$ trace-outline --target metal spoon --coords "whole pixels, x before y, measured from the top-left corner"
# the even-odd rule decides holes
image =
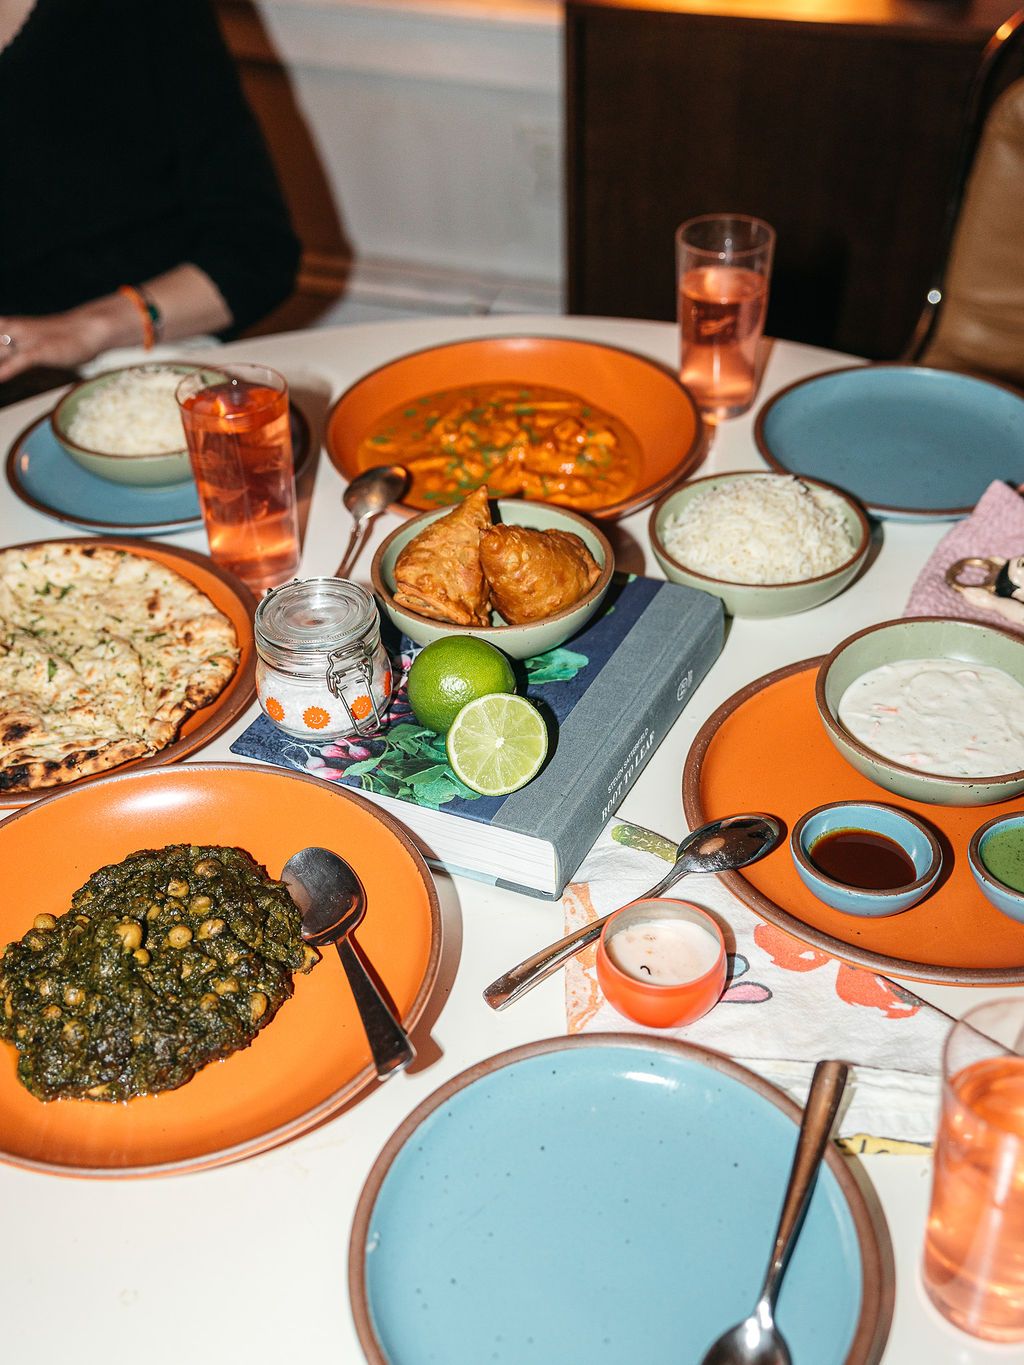
[[[720,1336],[704,1356],[700,1365],[791,1365],[791,1357],[785,1341],[774,1322],[775,1304],[792,1247],[795,1243],[846,1083],[849,1068],[840,1061],[821,1061],[816,1066],[804,1112],[771,1257],[760,1296],[750,1316]]]
[[[404,495],[410,481],[409,471],[401,465],[381,465],[364,471],[350,482],[343,493],[343,503],[354,518],[354,522],[347,547],[334,577],[344,578],[351,570],[358,556],[364,529],[368,528],[374,519]]]
[[[296,852],[287,861],[281,875],[302,915],[302,938],[314,946],[335,943],[365,1029],[378,1078],[384,1079],[407,1065],[415,1057],[415,1051],[401,1024],[379,992],[348,936],[364,917],[366,906],[365,892],[357,875],[348,863],[331,851],[320,847],[309,847]]]
[[[678,845],[675,863],[663,879],[640,899],[655,899],[662,895],[684,876],[693,873],[714,873],[737,869],[755,862],[773,849],[782,837],[782,827],[776,819],[764,814],[744,814],[713,821],[688,834]],[[517,1000],[588,944],[597,939],[613,911],[532,955],[488,986],[482,994],[491,1009],[500,1010]]]

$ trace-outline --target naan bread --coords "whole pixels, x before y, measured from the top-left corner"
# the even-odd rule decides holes
[[[234,626],[193,583],[158,561],[120,549],[68,542],[54,542],[0,552],[0,791],[22,791],[59,785],[156,752],[174,740],[185,716],[218,696],[237,669],[239,651]]]

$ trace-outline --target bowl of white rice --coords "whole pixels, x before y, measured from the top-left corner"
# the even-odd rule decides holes
[[[203,367],[188,363],[154,362],[108,371],[78,383],[65,394],[50,416],[54,435],[72,459],[96,475],[118,483],[153,486],[180,483],[191,478],[191,468],[175,392],[183,376]]]
[[[851,496],[818,480],[770,472],[742,471],[699,478],[670,491],[655,504],[650,517],[649,533],[654,553],[668,579],[718,595],[732,616],[771,617],[797,613],[817,606],[841,592],[858,574],[869,552],[871,533],[865,512]]]

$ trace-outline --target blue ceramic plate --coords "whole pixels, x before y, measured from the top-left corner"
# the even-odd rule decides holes
[[[364,1187],[353,1226],[349,1270],[353,1312],[363,1348],[374,1365],[463,1365],[590,1362],[612,1365],[677,1361],[693,1365],[724,1327],[746,1316],[760,1291],[795,1144],[797,1109],[777,1090],[718,1054],[671,1041],[607,1034],[542,1042],[506,1052],[456,1077],[418,1107],[384,1147]],[[891,1316],[892,1276],[861,1196],[836,1152],[828,1153],[781,1294],[777,1316],[796,1363],[854,1365],[879,1359]]]
[[[967,516],[992,480],[1024,483],[1024,399],[1001,385],[942,370],[893,365],[845,368],[813,376],[782,391],[762,407],[755,423],[755,438],[762,455],[778,471],[814,477],[845,489],[879,516],[910,520],[944,520]]]
[[[71,459],[52,432],[49,413],[29,426],[12,445],[6,464],[7,479],[16,495],[31,507],[62,522],[85,530],[142,535],[159,535],[203,526],[195,484],[190,480],[169,486],[143,487],[120,484],[93,474]],[[296,472],[301,475],[311,454],[310,430],[305,418],[293,404],[290,410]]]

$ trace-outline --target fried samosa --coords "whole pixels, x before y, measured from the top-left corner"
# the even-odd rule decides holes
[[[451,511],[432,522],[401,551],[395,565],[395,602],[424,616],[458,625],[481,626],[490,624],[490,596],[481,565],[479,545],[481,533],[492,526],[487,487],[481,486]]]
[[[582,539],[573,533],[557,530],[542,531],[517,525],[498,524],[492,527],[480,537],[479,552],[484,574],[489,584],[493,605],[508,624],[522,624],[551,616],[571,606],[588,592],[600,576],[601,570]]]

